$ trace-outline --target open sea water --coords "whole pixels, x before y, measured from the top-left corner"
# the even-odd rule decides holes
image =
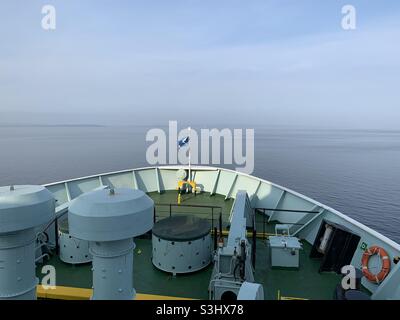
[[[358,130],[316,130],[255,127],[255,168],[252,174],[294,190],[332,207],[374,229],[400,243],[400,131]],[[150,143],[144,139],[149,128],[145,126],[126,127],[96,126],[12,127],[0,127],[0,185],[19,184],[41,184],[100,173],[147,166],[146,150]]]

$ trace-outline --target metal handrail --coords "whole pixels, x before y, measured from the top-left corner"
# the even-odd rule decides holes
[[[309,210],[303,210],[287,209],[267,208],[263,208],[259,207],[261,208],[253,208],[256,212],[256,210],[264,212],[263,213],[263,219],[262,223],[263,233],[263,237],[265,238],[266,231],[265,229],[266,223],[269,223],[266,220],[266,214],[264,214],[268,211],[279,212],[299,213],[306,213],[319,214],[320,212],[321,211]],[[281,222],[281,221],[279,222],[283,224],[298,225],[303,225],[306,223],[293,223]]]
[[[254,208],[254,210],[259,210],[264,212],[269,211],[284,212],[301,213],[314,213],[316,214],[320,212],[321,211],[301,210],[287,209],[283,209],[265,208]]]
[[[220,209],[219,215],[220,227],[219,229],[222,229],[222,217],[223,209],[221,206],[205,205],[186,204],[166,203],[155,203],[154,208],[154,222],[158,221],[157,220],[156,206],[168,206],[169,208],[169,215],[171,218],[172,214],[172,207],[185,207],[204,208],[211,209],[211,219],[207,217],[207,220],[211,220],[212,230],[214,229],[214,209]],[[208,214],[210,213],[204,212],[199,212],[199,214]]]

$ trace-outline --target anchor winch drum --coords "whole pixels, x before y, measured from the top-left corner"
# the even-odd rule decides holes
[[[152,231],[152,244],[153,248],[152,261],[155,267],[163,271],[175,274],[192,272],[200,270],[208,266],[211,260],[211,239],[210,232],[211,226],[208,220],[189,215],[176,215],[171,217],[163,219],[156,223]]]
[[[89,241],[83,240],[72,236],[69,232],[69,228],[68,219],[64,219],[63,221],[59,222],[58,228],[59,232],[59,246],[60,258],[63,262],[71,264],[80,264],[87,263],[92,261],[92,256],[89,251]]]

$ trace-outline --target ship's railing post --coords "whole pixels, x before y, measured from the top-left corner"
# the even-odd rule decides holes
[[[256,226],[256,219],[254,214],[253,216],[253,225],[252,242],[253,246],[252,249],[252,262],[254,270],[255,270],[256,260]]]
[[[222,237],[222,208],[220,213],[219,220],[219,229],[220,237]]]
[[[211,207],[211,214],[212,218],[211,216],[212,222],[212,229],[214,229],[214,209],[215,208]]]
[[[214,250],[218,249],[217,248],[217,229],[215,226],[213,230],[214,232]]]
[[[263,209],[263,237],[264,241],[266,239],[265,228],[266,218],[265,220],[266,214],[266,209]]]
[[[55,247],[56,255],[59,255],[59,240],[58,236],[59,238],[58,225],[58,219],[56,218],[54,222],[55,224]]]

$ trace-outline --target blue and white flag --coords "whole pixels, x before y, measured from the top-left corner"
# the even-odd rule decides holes
[[[181,148],[183,147],[189,143],[189,136],[186,137],[178,141],[178,145],[180,149]]]

